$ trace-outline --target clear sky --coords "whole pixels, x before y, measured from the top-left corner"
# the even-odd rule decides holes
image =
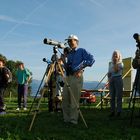
[[[92,81],[100,80],[107,73],[108,67],[108,63],[111,59],[112,52],[117,49],[121,51],[123,58],[130,57],[134,57],[135,52],[136,48],[136,43],[133,37],[133,33],[140,33],[140,0],[0,0],[0,53],[7,57],[8,59],[16,61],[20,60],[24,62],[26,67],[27,67],[32,71],[34,79],[42,79],[44,73],[47,66],[47,64],[42,61],[43,58],[50,59],[53,53],[53,46],[43,44],[44,38],[48,38],[53,39],[57,41],[63,42],[70,34],[76,34],[80,41],[78,46],[84,48],[92,54],[93,54],[96,61],[94,65],[90,68],[86,68],[84,75],[84,79]],[[62,49],[59,50],[62,52]]]

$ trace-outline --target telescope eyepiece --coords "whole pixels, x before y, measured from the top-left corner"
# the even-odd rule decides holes
[[[42,62],[45,62],[49,64],[51,63],[51,61],[46,59],[46,58],[41,59],[44,61]]]
[[[47,44],[47,39],[46,37],[43,41],[44,44]]]
[[[43,58],[43,61],[46,62],[46,58]]]

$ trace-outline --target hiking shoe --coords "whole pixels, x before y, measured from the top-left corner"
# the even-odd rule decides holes
[[[121,112],[117,112],[117,115],[115,116],[120,117],[121,116]]]
[[[6,104],[4,104],[3,110],[6,110]]]
[[[110,117],[114,117],[115,116],[115,112],[110,112],[112,113],[108,116]]]
[[[16,111],[19,111],[20,109],[21,108],[17,108]]]
[[[71,120],[70,123],[76,125],[78,124],[78,122],[74,120]]]
[[[28,109],[25,107],[22,109],[25,111]]]

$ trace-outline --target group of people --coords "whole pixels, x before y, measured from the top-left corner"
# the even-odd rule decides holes
[[[69,123],[76,124],[78,123],[79,109],[79,102],[81,94],[81,92],[83,84],[83,76],[84,70],[86,67],[90,67],[94,64],[95,60],[92,54],[91,54],[83,48],[78,48],[79,42],[79,38],[75,35],[71,35],[66,39],[69,46],[69,49],[64,49],[64,53],[62,58],[61,56],[61,61],[63,62],[63,66],[65,70],[65,80],[63,80],[64,84],[63,84],[62,105],[62,109],[64,122]],[[109,87],[111,99],[111,112],[109,116],[112,117],[115,115],[120,116],[122,111],[122,106],[123,84],[122,75],[123,69],[123,65],[121,53],[117,50],[115,50],[112,55],[112,58],[110,63],[109,64],[108,73]],[[31,77],[30,72],[25,68],[23,63],[20,63],[18,67],[17,73],[18,91],[18,106],[17,110],[20,110],[21,106],[21,98],[24,94],[24,105],[23,103],[24,110],[26,110],[27,100],[27,95],[28,83]],[[4,63],[1,59],[0,62],[0,112],[2,109],[4,104],[3,101],[3,93],[5,88],[3,86],[1,81],[2,77],[1,69],[4,67]],[[5,70],[5,77],[8,77],[8,75]],[[117,96],[117,101],[116,99]],[[117,103],[117,108],[116,106]]]
[[[62,101],[62,109],[64,122],[69,123],[76,124],[78,123],[79,111],[79,102],[81,94],[81,92],[83,84],[83,74],[84,70],[87,66],[91,67],[95,61],[94,57],[88,52],[84,49],[82,48],[78,48],[79,40],[77,36],[75,35],[71,35],[65,40],[67,40],[69,47],[70,50],[67,50],[67,48],[64,49],[64,56],[60,58],[63,62],[63,65],[66,72],[66,77],[64,81],[65,83],[63,88]],[[111,112],[108,116],[112,117],[116,114],[118,116],[120,116],[122,111],[122,105],[123,85],[122,74],[123,70],[123,66],[122,57],[120,51],[116,50],[112,53],[112,58],[110,64],[109,62],[108,75],[109,87],[111,99]],[[116,105],[117,103],[117,107],[116,109]],[[116,99],[117,96],[117,101]]]
[[[78,37],[74,35],[70,35],[67,40],[69,45],[71,49],[70,53],[67,56],[67,61],[65,66],[66,72],[66,81],[68,82],[68,86],[67,84],[64,85],[62,106],[63,116],[64,122],[69,122],[73,124],[77,124],[78,123],[79,109],[79,102],[81,94],[81,92],[83,84],[83,74],[84,70],[87,66],[91,67],[95,61],[94,57],[88,52],[84,49],[82,48],[78,48],[79,41]],[[108,75],[109,87],[111,99],[111,112],[109,116],[112,117],[117,113],[117,116],[120,116],[122,111],[122,104],[123,86],[123,82],[122,77],[123,67],[122,57],[120,51],[116,50],[112,53],[112,58],[110,64],[109,62]],[[117,100],[116,102],[116,98],[117,96]]]
[[[28,86],[28,82],[29,82],[31,78],[31,74],[30,74],[29,70],[24,67],[24,63],[22,62],[18,63],[18,65],[16,75],[17,82],[18,86],[17,90],[18,96],[17,94],[18,100],[18,108],[15,110],[20,110],[22,106],[21,107],[22,103],[22,97],[24,101],[23,102],[23,109],[26,110],[27,110],[27,102]],[[8,85],[8,81],[11,75],[9,74],[11,74],[9,69],[5,66],[5,59],[1,57],[0,60],[0,114],[4,114],[6,113],[4,101],[4,94]]]

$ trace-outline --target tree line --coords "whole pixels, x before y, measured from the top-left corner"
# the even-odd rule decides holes
[[[16,73],[18,64],[22,61],[18,60],[16,61],[12,60],[8,60],[5,55],[0,54],[0,58],[1,56],[5,61],[6,62],[5,65],[10,71],[12,74],[12,82],[8,83],[7,90],[6,88],[5,96],[9,96],[10,93],[12,93],[12,96],[17,96],[17,82]],[[29,92],[29,96],[31,93],[31,85],[32,79],[29,83],[29,91],[28,89]],[[32,72],[28,69],[31,74],[32,76]]]

